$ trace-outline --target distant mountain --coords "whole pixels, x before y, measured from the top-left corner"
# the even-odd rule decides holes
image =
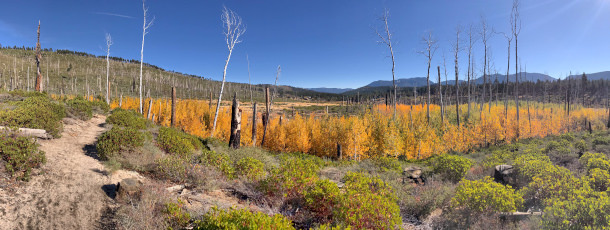
[[[418,87],[425,86],[427,85],[427,81],[425,77],[418,77],[414,78],[407,78],[397,79],[396,82],[397,87]],[[371,83],[365,86],[366,87],[382,87],[393,86],[393,84],[392,80],[379,80]],[[431,84],[433,83],[432,79],[431,81],[430,80]]]
[[[545,74],[538,73],[520,72],[522,73],[518,73],[521,75],[519,79],[520,82],[525,81],[533,82],[537,82],[538,80],[543,81],[555,81],[556,79],[550,76]],[[490,80],[494,82],[497,76],[498,81],[502,83],[506,81],[506,75],[500,74],[492,74],[491,76],[490,74],[488,81]],[[483,77],[480,77],[476,79],[476,83],[479,84],[483,84],[484,80]],[[509,74],[509,82],[515,82],[515,74],[511,74],[510,76]]]
[[[545,74],[535,73],[521,72],[520,82],[525,81],[533,82],[537,82],[538,80],[543,81],[552,81],[556,80],[556,79]],[[491,74],[493,75],[489,75],[488,82],[491,80],[492,84],[496,79],[496,76],[499,83],[504,83],[506,79],[506,75],[500,74]],[[471,81],[471,83],[476,84],[483,84],[484,80],[482,76]],[[510,76],[509,74],[509,82],[515,82],[515,74],[511,74]],[[449,85],[453,85],[455,84],[455,80],[449,80],[447,81]],[[460,83],[468,82],[466,80],[459,80]],[[442,82],[443,86],[446,82]],[[610,72],[607,73],[610,75]]]
[[[319,88],[307,88],[310,90],[317,92],[325,93],[340,94],[349,91],[354,90],[351,88],[328,88],[323,87]]]
[[[605,72],[591,73],[585,73],[585,76],[586,74],[588,80],[602,80],[600,79],[606,80],[610,80],[610,71],[603,71]],[[571,76],[569,77],[575,79],[579,79],[582,77],[582,73],[580,74],[569,75]]]

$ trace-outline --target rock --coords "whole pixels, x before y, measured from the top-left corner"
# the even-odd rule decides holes
[[[185,185],[176,185],[174,186],[173,186],[166,188],[167,191],[171,193],[175,192],[180,193],[185,189]]]
[[[408,179],[410,183],[422,184],[426,183],[425,177],[422,176],[422,168],[415,166],[411,166],[406,168],[403,170],[403,183],[405,183]]]
[[[62,119],[62,122],[66,125],[72,125],[77,123],[77,120],[76,120],[72,118],[66,117]]]
[[[495,165],[494,176],[494,181],[504,184],[515,185],[516,180],[516,176],[514,168],[512,165],[497,165],[496,167]]]
[[[135,178],[127,178],[122,180],[117,184],[117,196],[120,200],[121,199],[129,200],[134,198],[139,199],[139,197],[141,193],[141,189],[142,183]]]

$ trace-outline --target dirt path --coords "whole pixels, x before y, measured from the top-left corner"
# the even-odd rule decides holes
[[[109,206],[113,203],[112,199],[116,182],[120,179],[107,175],[103,165],[95,157],[95,141],[100,134],[106,130],[102,126],[106,118],[102,116],[96,116],[87,122],[75,121],[74,124],[65,125],[61,138],[57,139],[40,141],[41,149],[46,152],[47,163],[42,167],[44,174],[35,176],[24,186],[20,188],[14,193],[0,192],[0,229],[103,229],[114,228],[104,221],[105,217],[112,214]]]

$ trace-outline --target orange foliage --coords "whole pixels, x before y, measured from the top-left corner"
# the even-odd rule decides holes
[[[483,112],[475,105],[470,118],[466,118],[466,105],[460,105],[461,126],[456,126],[454,107],[447,108],[445,122],[441,123],[439,105],[430,105],[431,118],[428,124],[425,105],[397,105],[398,116],[393,118],[393,108],[382,105],[375,106],[364,115],[345,117],[309,115],[305,117],[299,114],[289,118],[284,117],[280,126],[279,116],[273,116],[267,129],[267,139],[263,147],[269,150],[279,152],[302,152],[324,157],[336,157],[337,143],[342,146],[344,158],[361,159],[379,156],[404,156],[409,159],[424,158],[453,151],[458,152],[467,152],[477,147],[514,141],[519,138],[540,137],[559,134],[570,131],[579,131],[585,129],[584,120],[591,122],[594,129],[605,129],[604,122],[607,117],[605,109],[587,108],[574,108],[568,117],[562,106],[557,104],[530,103],[530,115],[529,120],[526,106],[521,106],[519,123],[516,119],[516,111],[514,105],[509,106],[507,115],[503,105],[484,105]],[[183,99],[177,101],[176,126],[190,133],[204,138],[211,136],[215,107],[208,108],[208,101]],[[153,99],[152,114],[155,114],[155,123],[169,127],[171,116],[171,99]],[[213,136],[228,142],[230,132],[230,107],[222,107],[218,117],[217,128]],[[241,144],[245,146],[252,145],[251,140],[252,114],[244,113],[242,117],[242,133]],[[128,109],[138,109],[138,99],[125,97],[121,108]],[[260,112],[257,116],[257,146],[261,145],[263,130]],[[146,115],[150,99],[146,99],[144,106]],[[112,101],[111,108],[118,108],[118,101]]]

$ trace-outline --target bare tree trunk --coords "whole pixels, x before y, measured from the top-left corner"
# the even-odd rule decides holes
[[[270,103],[269,105],[270,100],[269,95],[269,89],[267,86],[265,89],[265,99],[266,111],[264,115],[263,116],[263,135],[262,139],[261,146],[265,146],[264,145],[266,139],[267,127],[269,122],[270,116]]]
[[[39,92],[41,92],[43,91],[42,80],[42,76],[40,66],[40,61],[42,58],[41,52],[40,37],[40,20],[39,23],[37,33],[37,37],[36,56],[37,74],[35,90]]]
[[[441,81],[440,66],[437,66],[438,78],[438,93],[440,98],[441,114],[441,123],[444,124],[444,107],[442,93],[442,85]]]
[[[175,127],[175,121],[176,103],[177,103],[176,98],[176,88],[174,87],[172,87],[172,91],[171,108],[171,127]]]
[[[110,47],[113,43],[112,44],[112,39],[110,34],[106,34],[107,53],[106,57],[107,67],[107,75],[106,82],[107,80],[106,99],[106,103],[109,104],[110,104],[110,91],[109,84],[110,86],[109,79],[109,68],[110,66],[109,61]],[[142,46],[143,48],[143,44],[142,42]],[[140,100],[142,99],[140,96]],[[141,51],[143,52],[143,50]],[[143,53],[141,54],[143,55]],[[143,40],[144,42],[144,39]]]
[[[461,31],[462,30],[458,27],[456,31],[456,42],[454,46],[455,56],[455,78],[456,98],[456,112],[457,124],[458,128],[460,125],[459,104],[459,71],[458,66],[459,68],[458,62],[459,52],[460,50],[459,45],[460,41],[459,36]]]
[[[152,112],[152,108],[153,100],[151,97],[149,100],[149,106],[147,115],[147,119],[149,119],[150,120]]]
[[[252,124],[252,145],[255,146],[256,146],[257,136],[257,118],[257,104],[258,103],[254,102],[253,107]]]
[[[390,50],[392,65],[393,89],[394,91],[393,99],[394,113],[394,117],[395,119],[397,115],[396,108],[396,99],[397,89],[395,81],[395,62],[392,45],[391,38],[391,34],[389,28],[388,21],[389,13],[387,9],[386,9],[381,19],[383,21],[386,37],[382,35],[377,31],[376,31],[378,35],[384,44],[386,44]]]
[[[233,103],[232,108],[231,131],[229,142],[229,147],[232,147],[233,149],[237,149],[240,147],[241,127],[241,118],[242,112],[240,108],[239,107],[239,103],[237,99],[236,93],[234,93]]]
[[[145,0],[142,1],[143,5],[143,13],[144,11],[143,18],[143,27],[141,53],[140,67],[139,84],[139,110],[140,114],[143,114],[143,94],[142,96],[143,91],[142,87],[143,69],[143,52],[144,48],[145,36],[147,34],[146,30],[151,26],[154,21],[154,16],[153,18],[148,24],[147,21],[147,12],[148,10],[145,6]]]

